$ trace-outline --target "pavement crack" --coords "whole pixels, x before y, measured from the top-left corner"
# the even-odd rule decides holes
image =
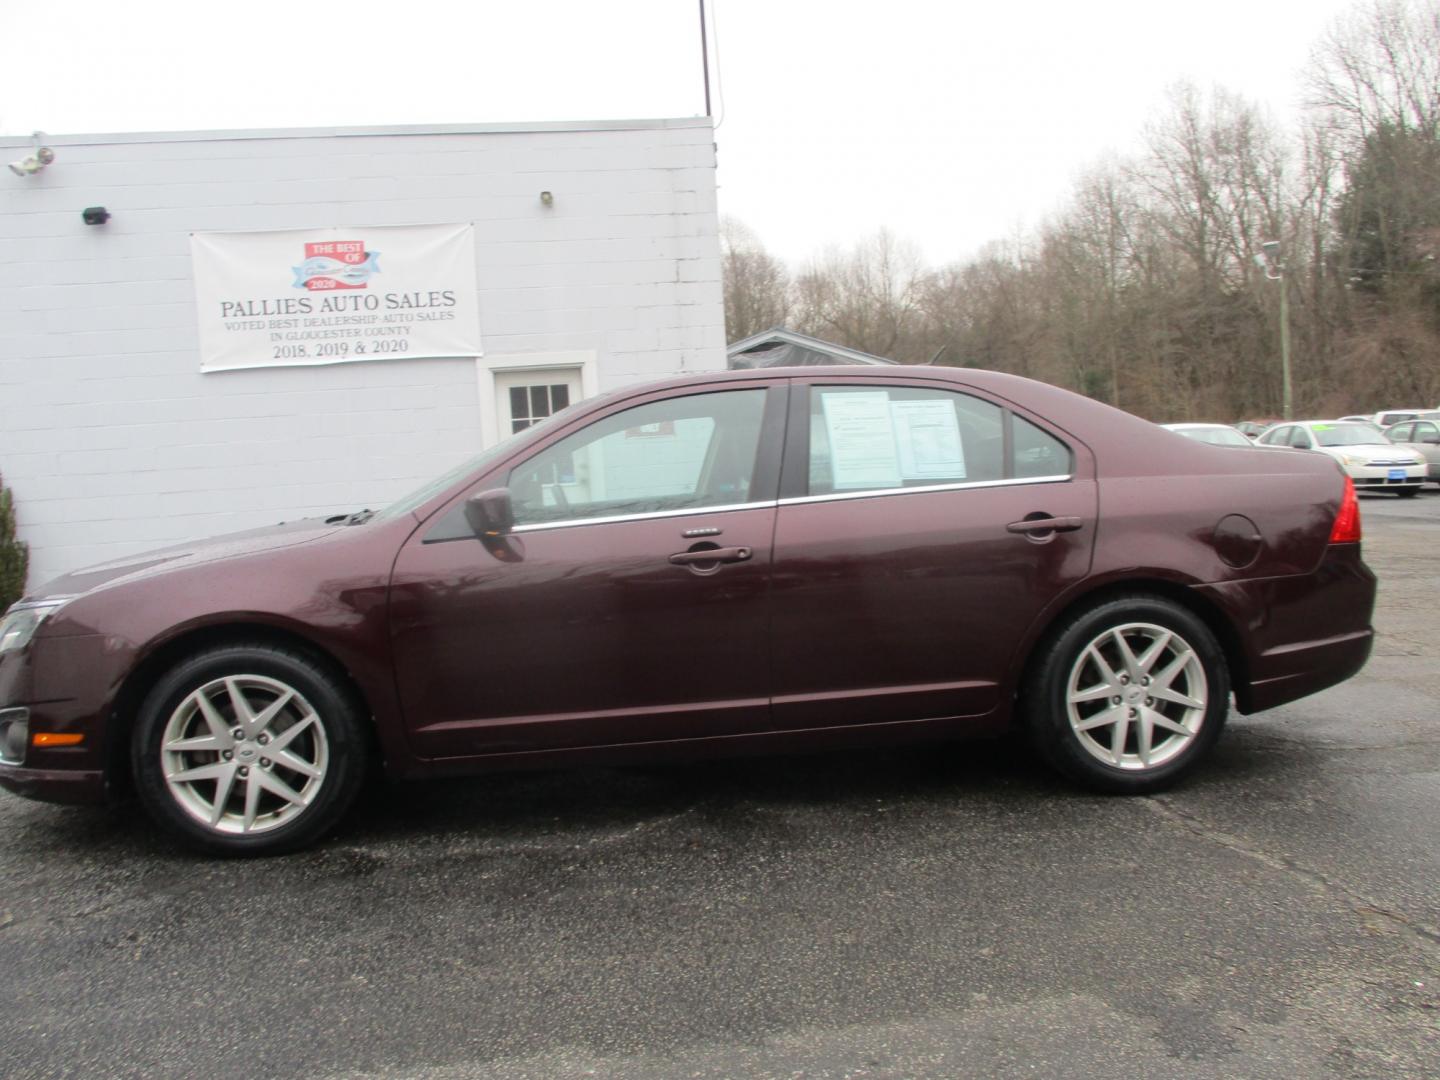
[[[1199,837],[1303,882],[1316,891],[1327,895],[1340,897],[1350,903],[1357,914],[1375,916],[1391,924],[1398,930],[1414,937],[1428,952],[1440,953],[1440,930],[1425,925],[1387,907],[1314,869],[1286,856],[1273,854],[1234,835],[1214,828],[1192,814],[1179,808],[1163,796],[1147,796],[1142,801],[1160,816]]]

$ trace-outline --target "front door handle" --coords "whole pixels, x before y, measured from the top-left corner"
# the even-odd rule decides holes
[[[1043,532],[1063,532],[1079,530],[1082,526],[1082,519],[1077,516],[1062,516],[1058,517],[1034,517],[1006,524],[1006,530],[1011,533],[1028,534]]]
[[[668,557],[671,564],[688,566],[699,564],[740,562],[750,560],[754,551],[748,547],[713,547],[673,554]]]

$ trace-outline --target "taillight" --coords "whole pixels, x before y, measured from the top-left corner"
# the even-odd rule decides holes
[[[1344,488],[1339,510],[1334,522],[1329,540],[1330,544],[1345,543],[1358,543],[1361,539],[1361,524],[1359,508],[1352,479],[1347,474],[1344,478]]]

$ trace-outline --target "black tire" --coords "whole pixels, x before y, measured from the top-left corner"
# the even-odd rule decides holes
[[[140,709],[132,743],[132,767],[140,800],[156,823],[181,842],[214,855],[274,855],[309,845],[335,826],[352,805],[367,771],[368,745],[362,714],[353,694],[325,666],[301,652],[259,642],[218,647],[191,656],[166,673],[151,690]],[[246,719],[236,717],[235,693],[254,721],[245,738],[237,738]],[[258,726],[272,707],[275,713],[263,729]],[[192,773],[218,774],[181,779]]]
[[[1400,489],[1395,492],[1398,497],[1403,498],[1412,498],[1417,496],[1421,489],[1419,485],[1411,488]]]
[[[1218,740],[1228,712],[1230,683],[1225,657],[1211,630],[1195,614],[1171,600],[1150,594],[1120,595],[1066,618],[1041,644],[1021,695],[1021,719],[1032,744],[1051,766],[1080,785],[1105,793],[1144,794],[1169,787],[1195,768]],[[1118,656],[1121,637],[1136,659],[1143,659],[1151,644],[1159,649],[1150,669],[1157,685],[1152,689],[1108,661],[1112,654]],[[1108,681],[1096,658],[1087,650],[1098,644],[1100,655],[1116,676],[1115,694],[1098,695],[1098,700],[1077,702],[1073,719],[1069,700],[1073,680],[1076,696],[1095,695]],[[1158,681],[1173,664],[1181,665],[1164,692],[1185,697],[1202,686],[1205,694],[1184,705],[1147,695],[1159,692]],[[1150,737],[1149,764],[1141,755],[1142,725]],[[1188,655],[1164,641],[1166,633],[1189,648]],[[1188,736],[1160,727],[1164,721],[1188,729]],[[1117,731],[1121,745],[1117,764],[1113,748]],[[1177,679],[1183,679],[1183,692],[1174,688]]]

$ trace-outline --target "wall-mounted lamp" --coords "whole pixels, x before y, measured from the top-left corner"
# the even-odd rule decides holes
[[[86,225],[104,225],[112,216],[108,210],[102,206],[88,207],[82,211],[82,219]]]
[[[554,198],[553,193],[547,190],[540,193],[540,201],[544,206],[549,207],[553,206]]]
[[[28,156],[8,164],[8,168],[17,176],[29,176],[40,172],[55,160],[55,153],[51,148],[40,145],[39,140],[41,133],[36,132],[35,136],[36,142],[35,150]]]

